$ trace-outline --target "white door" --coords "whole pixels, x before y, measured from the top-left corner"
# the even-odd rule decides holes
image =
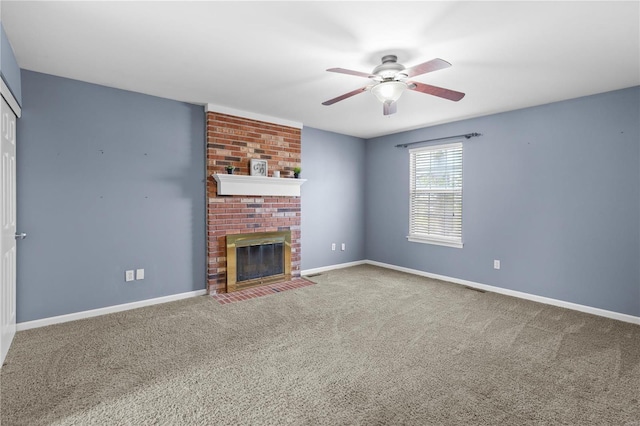
[[[16,330],[16,200],[16,116],[2,97],[0,110],[1,120],[0,171],[0,199],[1,205],[0,210],[0,223],[1,227],[0,252],[1,265],[0,274],[0,366],[3,363]]]

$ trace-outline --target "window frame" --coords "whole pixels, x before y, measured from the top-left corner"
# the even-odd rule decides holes
[[[463,248],[463,213],[463,169],[464,151],[462,141],[455,141],[450,143],[417,147],[409,150],[409,235],[406,237],[408,241],[412,242],[436,245],[457,248]],[[431,193],[446,193],[459,194],[460,206],[460,232],[459,237],[449,237],[430,234],[412,233],[414,226],[413,220],[415,216],[413,207],[415,188],[415,156],[422,152],[429,152],[455,149],[460,151],[460,167],[458,172],[460,175],[460,187],[448,191],[440,189],[434,189]]]

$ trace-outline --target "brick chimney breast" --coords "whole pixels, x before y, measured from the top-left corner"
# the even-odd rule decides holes
[[[300,277],[300,197],[217,195],[217,183],[211,176],[215,173],[226,173],[226,165],[236,166],[234,174],[249,175],[249,164],[251,159],[263,159],[268,161],[269,176],[276,170],[280,171],[281,178],[293,178],[293,168],[301,165],[301,129],[214,112],[207,112],[207,264],[208,290],[210,294],[226,293],[226,236],[230,234],[241,234],[259,232],[291,231],[291,277]]]

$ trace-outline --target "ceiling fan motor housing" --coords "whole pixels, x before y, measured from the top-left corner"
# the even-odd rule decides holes
[[[377,76],[385,80],[389,80],[406,78],[409,77],[405,74],[401,73],[406,68],[397,62],[397,55],[386,55],[382,57],[382,64],[377,66],[373,71],[372,74]]]

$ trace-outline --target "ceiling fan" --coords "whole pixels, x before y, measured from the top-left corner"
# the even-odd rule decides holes
[[[410,78],[452,66],[449,62],[437,58],[406,69],[402,64],[398,63],[396,55],[384,55],[381,63],[370,74],[341,68],[331,68],[326,71],[358,76],[371,79],[373,83],[321,103],[328,106],[363,92],[370,91],[383,103],[383,111],[384,115],[394,114],[397,110],[396,102],[405,90],[407,89],[431,95],[454,101],[458,101],[464,97],[465,93],[408,80]]]

